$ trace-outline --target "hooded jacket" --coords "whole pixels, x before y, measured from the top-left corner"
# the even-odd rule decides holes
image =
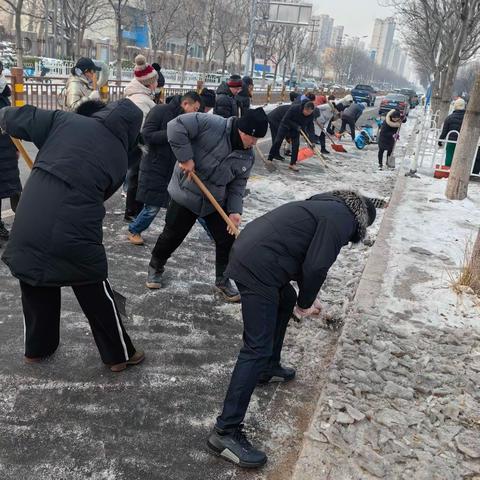
[[[89,95],[94,91],[88,79],[83,75],[71,75],[68,79],[66,83],[65,90],[65,107],[70,111],[76,111],[79,106],[86,101],[90,100]]]
[[[365,237],[368,224],[368,211],[364,198],[352,191],[336,191],[315,195],[307,200],[288,203],[273,210],[247,224],[233,245],[228,266],[225,275],[272,301],[278,302],[279,290],[294,279],[299,287],[298,305],[302,308],[309,308],[314,301],[342,247],[351,241],[357,242]]]
[[[160,104],[155,106],[148,114],[143,127],[142,134],[145,145],[147,150],[144,154],[141,160],[137,195],[136,200],[145,204],[160,207],[167,207],[169,198],[167,188],[171,178],[176,161],[176,159],[168,141],[167,132],[167,123],[183,113],[180,103],[181,98],[180,94],[167,99],[168,104]]]
[[[103,203],[122,185],[127,169],[127,152],[136,142],[142,119],[141,111],[129,100],[124,99],[110,104],[89,118],[72,112],[48,111],[30,106],[0,109],[0,126],[10,135],[34,143],[39,149],[34,166],[17,209],[11,235],[2,259],[9,267],[14,276],[33,286],[57,286],[89,284],[105,280],[108,276],[106,255],[102,242],[102,223],[106,212]]]
[[[234,116],[238,116],[238,105],[236,100],[226,82],[222,82],[217,89],[216,96],[216,103],[213,112],[215,114],[227,118]]]
[[[125,98],[129,99],[142,111],[143,115],[143,122],[150,110],[155,106],[155,102],[153,101],[154,93],[149,88],[145,86],[141,83],[134,77],[128,84],[125,88],[124,94]]]
[[[386,116],[385,120],[382,124],[379,135],[378,142],[379,148],[385,150],[391,150],[395,144],[395,140],[394,136],[398,131],[402,124],[402,120],[394,121],[392,118],[392,114],[396,111],[393,109],[388,112]]]
[[[236,118],[225,119],[219,116],[200,113],[188,113],[179,116],[168,123],[167,128],[168,141],[178,162],[184,162],[193,158],[195,165],[195,171],[215,198],[228,214],[233,213],[243,214],[243,198],[247,181],[254,163],[253,149],[233,149],[231,138],[235,128]],[[182,170],[176,164],[168,189],[169,193],[173,200],[194,213],[202,217],[214,212],[214,208],[193,181],[188,180]]]

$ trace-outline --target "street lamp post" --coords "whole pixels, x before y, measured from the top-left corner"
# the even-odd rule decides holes
[[[257,9],[257,0],[251,0],[251,7],[252,17],[251,21],[248,41],[247,54],[246,62],[245,63],[244,76],[248,76],[249,72],[251,59],[252,55],[254,35],[255,33],[255,28]]]

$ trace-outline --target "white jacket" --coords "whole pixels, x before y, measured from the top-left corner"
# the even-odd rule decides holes
[[[134,77],[128,84],[125,89],[124,94],[125,98],[130,99],[136,106],[142,110],[143,115],[142,128],[146,117],[150,110],[155,106],[155,102],[153,100],[154,93],[149,88],[145,86],[141,83]]]

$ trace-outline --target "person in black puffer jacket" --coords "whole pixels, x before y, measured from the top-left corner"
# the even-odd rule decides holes
[[[89,322],[103,362],[116,372],[143,361],[144,352],[137,352],[123,326],[108,279],[108,266],[103,241],[104,202],[121,186],[127,169],[128,153],[136,143],[142,121],[142,111],[127,99],[105,105],[98,101],[87,117],[79,113],[92,102],[85,102],[74,112],[43,110],[29,105],[19,108],[7,107],[0,110],[0,128],[13,137],[33,142],[39,150],[31,173],[18,206],[9,242],[2,257],[12,273],[20,282],[25,325],[25,362],[36,363],[53,354],[59,345],[61,298],[61,286],[71,286]]]
[[[214,113],[225,118],[234,117],[238,117],[238,104],[235,96],[242,90],[242,78],[238,75],[231,75],[229,79],[221,84],[217,89],[216,103],[214,109]]]
[[[244,329],[242,347],[232,374],[221,415],[217,417],[216,424],[206,444],[217,454],[244,467],[260,467],[267,461],[265,453],[254,448],[247,440],[242,430],[242,425],[253,391],[258,383],[283,382],[293,380],[296,374],[295,369],[281,366],[281,352],[289,320],[294,312],[296,317],[306,317],[320,314],[321,306],[317,296],[342,247],[350,242],[358,243],[365,237],[367,228],[375,220],[376,210],[372,201],[353,191],[334,191],[316,195],[307,200],[288,203],[273,210],[247,224],[233,245],[226,273],[234,279],[241,294],[242,310]],[[299,287],[298,297],[294,288],[290,283],[293,279]]]
[[[253,94],[253,89],[254,87],[252,78],[248,76],[244,76],[242,79],[242,88],[240,92],[236,96],[239,109],[240,109],[240,116],[243,116],[250,107],[251,103],[251,99]]]
[[[387,151],[387,166],[389,166],[389,159],[393,152],[396,140],[396,136],[402,124],[402,120],[400,111],[393,109],[388,112],[380,130],[378,142],[379,151],[378,154],[379,169],[383,170],[383,160],[384,152]]]
[[[459,98],[453,103],[454,111],[446,117],[439,139],[446,139],[449,132],[454,132],[447,139],[455,142],[458,138],[458,134],[455,132],[460,132],[466,111],[466,103],[463,98]],[[451,166],[455,150],[456,144],[447,142],[445,160],[445,166]],[[439,141],[438,146],[443,147],[443,142]]]
[[[167,103],[154,106],[148,114],[142,131],[143,140],[147,148],[147,152],[143,154],[140,164],[140,172],[136,200],[144,205],[137,217],[129,226],[128,240],[133,244],[140,245],[144,243],[141,233],[149,227],[161,208],[167,208],[169,199],[167,189],[176,161],[167,137],[167,123],[183,113],[197,112],[201,105],[201,98],[196,92],[192,91],[182,96],[178,95],[166,99]]]
[[[8,134],[0,134],[0,240],[8,240],[9,234],[1,218],[1,205],[2,199],[9,198],[12,210],[15,212],[19,201],[22,188],[20,180],[18,164],[18,152]],[[6,107],[10,106],[10,102],[11,90],[2,74],[3,69],[3,65],[0,61],[0,109]]]

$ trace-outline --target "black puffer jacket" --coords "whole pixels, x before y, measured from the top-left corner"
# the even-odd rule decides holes
[[[303,308],[311,307],[327,275],[329,269],[335,261],[340,249],[351,241],[358,241],[365,236],[368,223],[368,211],[364,199],[353,192],[342,191],[316,195],[307,200],[288,203],[250,222],[243,230],[233,246],[228,267],[224,274],[248,287],[257,293],[273,301],[278,301],[278,290],[292,280],[297,281],[299,288],[298,305]]]
[[[2,259],[9,267],[13,275],[32,286],[60,286],[89,284],[105,280],[108,276],[106,255],[102,242],[103,238],[102,223],[106,212],[103,203],[122,185],[127,169],[127,151],[135,144],[142,121],[142,111],[127,98],[110,104],[89,118],[70,112],[43,110],[30,106],[0,110],[0,126],[14,137],[33,142],[39,149],[33,169],[18,205],[10,239]],[[2,119],[3,110],[7,111]]]
[[[460,132],[465,114],[466,110],[464,109],[462,110],[454,110],[451,114],[447,116],[444,122],[441,134],[439,138],[444,140],[447,136],[448,132],[456,130],[456,131]],[[449,136],[449,140],[456,141],[458,137],[458,133],[453,133]]]
[[[313,122],[314,118],[313,113],[309,116],[304,116],[303,111],[304,104],[308,101],[304,101],[300,103],[292,103],[289,108],[286,112],[280,124],[280,129],[285,130],[289,132],[289,136],[293,137],[299,135],[299,128],[300,128],[311,137],[313,133]]]
[[[237,94],[236,98],[239,110],[240,110],[240,115],[243,116],[250,108],[251,102],[251,98],[249,92],[249,85],[244,81],[242,86],[242,90]]]
[[[216,102],[213,113],[223,117],[228,118],[234,116],[238,116],[238,106],[236,98],[233,95],[226,82],[222,82],[217,89],[216,94]]]
[[[169,197],[167,189],[176,161],[176,159],[169,144],[167,134],[167,123],[183,113],[180,102],[182,96],[178,95],[167,99],[168,103],[155,106],[149,113],[146,118],[142,132],[143,140],[147,148],[147,153],[143,156],[140,166],[140,175],[136,200],[148,205],[167,208]]]

